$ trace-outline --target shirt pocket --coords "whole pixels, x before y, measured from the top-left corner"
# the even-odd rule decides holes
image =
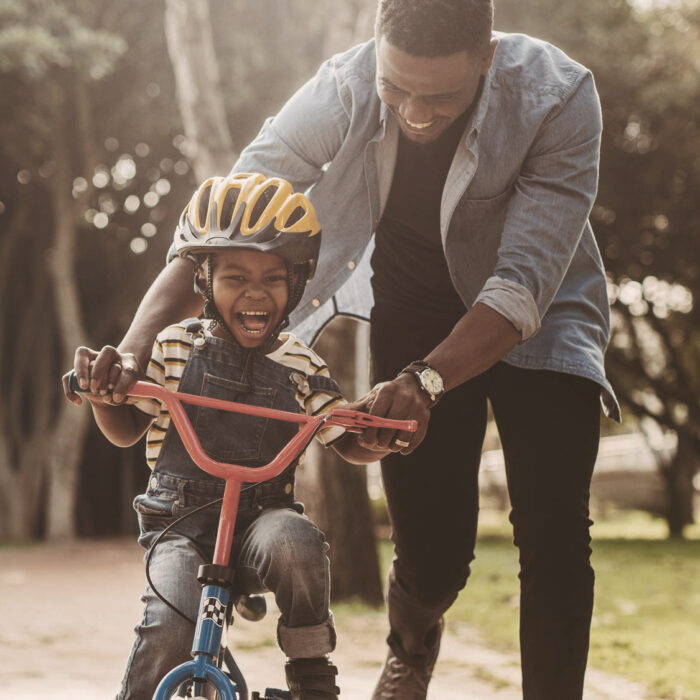
[[[484,198],[475,198],[463,197],[456,208],[455,214],[459,219],[459,224],[468,230],[469,235],[475,234],[484,237],[500,239],[500,235],[502,231],[508,206],[513,189],[510,187],[494,197]]]
[[[194,428],[206,453],[215,460],[230,463],[259,459],[268,422],[267,418],[203,407],[197,407]],[[206,373],[203,378],[201,395],[208,397],[247,404],[253,406],[271,408],[275,400],[276,389],[268,387],[254,387],[249,384]]]
[[[446,242],[446,255],[453,279],[466,304],[470,306],[496,267],[508,205],[513,191],[510,188],[494,197],[481,199],[463,197],[456,208],[452,218]]]

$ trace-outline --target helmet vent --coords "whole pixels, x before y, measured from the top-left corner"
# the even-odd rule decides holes
[[[271,201],[277,190],[277,186],[273,185],[267,187],[259,196],[251,212],[249,223],[250,228],[254,228],[270,201]]]
[[[225,230],[228,228],[231,223],[232,218],[235,207],[240,191],[239,189],[231,188],[226,193],[222,207],[221,216],[221,228]]]
[[[301,206],[297,206],[288,218],[285,224],[288,227],[293,225],[303,217],[305,213],[305,211]]]
[[[198,220],[200,225],[204,225],[204,223],[207,219],[207,214],[209,206],[212,187],[210,183],[206,188],[201,191],[198,203]]]

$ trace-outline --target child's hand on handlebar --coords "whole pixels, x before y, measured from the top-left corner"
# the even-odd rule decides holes
[[[90,393],[85,394],[85,398],[94,403],[103,403],[113,405],[121,405],[126,398],[124,394],[113,394],[113,389],[117,386],[130,386],[136,381],[145,377],[133,354],[129,353],[121,353],[114,347],[108,345],[98,351],[82,346],[76,349],[74,360],[74,368],[80,388]],[[82,405],[82,396],[69,388],[69,377],[72,372],[68,372],[62,378],[64,393],[67,399],[76,405]]]

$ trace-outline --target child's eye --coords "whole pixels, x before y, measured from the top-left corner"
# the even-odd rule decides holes
[[[269,277],[268,276],[267,281],[271,283],[286,282],[286,276],[284,275],[274,275]]]

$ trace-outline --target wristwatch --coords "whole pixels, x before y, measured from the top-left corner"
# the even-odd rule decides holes
[[[435,406],[445,392],[443,379],[439,372],[422,359],[411,363],[398,374],[410,374],[416,378],[420,387],[430,398],[429,408]]]

